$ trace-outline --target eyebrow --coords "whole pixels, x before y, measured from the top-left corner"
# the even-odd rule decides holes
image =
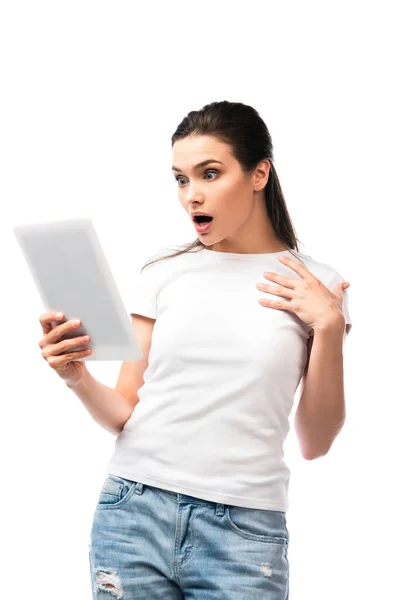
[[[192,168],[195,170],[205,166],[210,163],[218,163],[223,165],[224,164],[220,161],[214,159],[210,159],[203,161]],[[178,168],[174,166],[172,166],[172,170],[174,171],[178,171],[183,172],[183,170]]]

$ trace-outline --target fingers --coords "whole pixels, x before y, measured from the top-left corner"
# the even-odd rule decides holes
[[[50,356],[58,356],[60,355],[65,356],[67,351],[71,356],[71,351],[75,348],[89,343],[90,341],[89,336],[78,336],[71,339],[64,340],[58,343],[54,344],[49,343],[44,346],[42,350],[42,357],[50,362],[49,360]],[[77,351],[73,352],[74,357]],[[86,351],[87,349],[82,350]]]
[[[67,332],[75,328],[79,327],[80,324],[79,319],[77,323],[73,320],[65,321],[64,316],[57,317],[56,313],[45,313],[38,318],[41,324],[43,333],[46,335],[39,341],[39,346],[42,350],[47,345],[55,342]],[[52,325],[53,322],[57,323],[57,321],[64,321],[59,325]]]
[[[45,323],[58,320],[63,319],[64,315],[61,313],[52,312],[48,312],[41,315],[40,314],[39,320],[42,325]]]
[[[65,365],[66,366],[72,361],[79,360],[79,358],[87,356],[91,353],[89,349],[79,351],[71,352],[67,354],[54,355],[52,354],[45,358],[50,366],[54,369],[59,369]]]
[[[39,346],[42,350],[42,356],[53,370],[62,378],[66,381],[75,381],[77,377],[80,377],[84,369],[84,358],[90,356],[92,349],[85,347],[90,341],[90,336],[86,335],[80,335],[82,331],[77,331],[73,334],[73,330],[79,328],[81,324],[79,319],[66,320],[64,315],[53,312],[50,312],[40,315],[39,320],[44,334],[43,338],[39,341]]]
[[[64,320],[64,316],[60,313],[52,312],[48,312],[43,314],[39,316],[39,321],[42,327],[43,334],[46,334],[53,329],[53,322],[56,322]]]

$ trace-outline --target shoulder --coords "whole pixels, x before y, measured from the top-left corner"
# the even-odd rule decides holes
[[[185,255],[176,255],[180,248],[169,246],[165,246],[158,249],[157,252],[150,256],[145,260],[141,264],[138,275],[139,279],[159,291],[179,270],[181,263],[185,261],[181,258]]]
[[[344,281],[344,278],[335,267],[327,263],[322,262],[315,259],[309,255],[300,252],[294,251],[295,254],[299,256],[305,267],[327,287],[331,288],[335,285],[341,281]]]
[[[301,253],[297,253],[308,270],[314,275],[331,291],[339,283],[346,280],[334,266],[323,262],[317,261],[310,256]],[[352,326],[352,321],[349,310],[348,290],[343,291],[343,300],[344,298],[342,309],[345,317],[346,327],[346,333],[349,333]],[[309,340],[308,352],[311,352],[312,340]],[[346,279],[350,279],[348,275]]]

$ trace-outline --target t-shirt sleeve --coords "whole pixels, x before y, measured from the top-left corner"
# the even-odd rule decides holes
[[[351,329],[352,325],[352,321],[349,310],[349,298],[348,296],[350,287],[343,291],[343,300],[342,309],[345,319],[347,333],[349,333]],[[341,276],[336,270],[333,278],[332,278],[328,287],[330,291],[340,282],[346,281],[346,279]]]
[[[342,310],[345,318],[346,328],[346,333],[348,334],[352,327],[352,321],[349,310],[349,302],[348,293],[350,288],[348,288],[343,291],[343,299]],[[329,282],[326,286],[331,292],[337,284],[347,280],[341,276],[341,274],[337,271],[335,271]],[[310,336],[314,334],[314,330],[311,328]]]
[[[153,264],[142,269],[133,279],[128,307],[130,314],[136,314],[156,319],[158,315],[157,310],[157,304],[158,282],[155,276],[156,269],[153,269]]]

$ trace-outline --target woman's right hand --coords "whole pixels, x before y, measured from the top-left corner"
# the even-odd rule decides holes
[[[57,318],[55,312],[41,314],[39,318],[44,336],[39,342],[39,346],[42,350],[42,356],[61,378],[68,384],[75,385],[81,378],[87,369],[84,361],[80,361],[79,358],[90,355],[90,350],[86,349],[77,351],[72,351],[75,347],[90,342],[90,339],[84,340],[82,336],[77,336],[60,341],[59,340],[63,335],[78,328],[81,323],[74,325],[73,319],[61,324],[52,325],[53,321],[63,320],[63,317]]]

